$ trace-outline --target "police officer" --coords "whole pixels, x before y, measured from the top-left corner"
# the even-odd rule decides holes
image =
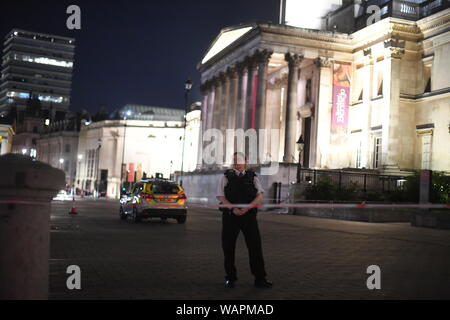
[[[235,152],[233,156],[233,168],[226,171],[219,184],[217,199],[223,204],[229,207],[220,209],[223,213],[222,220],[222,246],[224,254],[224,263],[226,275],[225,280],[225,286],[232,289],[237,279],[237,273],[235,265],[235,254],[236,240],[241,230],[244,235],[250,258],[250,263],[251,271],[255,278],[255,287],[271,287],[272,285],[266,278],[261,240],[256,217],[257,211],[256,205],[262,201],[264,191],[258,178],[254,172],[246,169],[247,159],[242,153]],[[232,206],[236,203],[236,207]]]

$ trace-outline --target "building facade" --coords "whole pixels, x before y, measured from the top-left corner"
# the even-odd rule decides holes
[[[445,71],[450,68],[450,9],[441,8],[413,19],[400,18],[392,14],[349,33],[311,29],[264,23],[244,25],[223,29],[207,51],[198,68],[201,73],[203,101],[202,118],[202,131],[217,129],[225,133],[225,129],[273,129],[279,132],[278,136],[266,138],[269,158],[258,159],[258,162],[274,161],[288,163],[301,163],[305,168],[328,169],[355,168],[373,169],[385,174],[399,174],[402,170],[423,169],[450,171],[450,73]],[[297,149],[298,142],[304,140],[304,146],[301,152]],[[223,166],[230,165],[224,157]]]
[[[14,121],[14,127],[15,134],[13,138],[11,152],[27,155],[33,158],[37,158],[37,142],[43,130],[45,124],[45,120],[42,113],[43,113],[41,103],[35,95],[27,100],[25,110],[18,113],[18,117]]]
[[[49,110],[52,105],[52,112],[66,112],[70,104],[71,86],[72,73],[74,60],[75,39],[17,29],[13,29],[5,38],[2,63],[2,75],[0,87],[0,114],[4,115],[10,112],[11,106],[15,106],[18,112],[25,109],[26,103],[33,93],[41,102],[44,110]]]
[[[58,168],[64,171],[66,176],[66,184],[72,187],[75,183],[75,179],[78,159],[77,157],[79,133],[80,125],[80,121],[75,115],[72,118],[65,120],[54,122],[44,127],[44,128],[37,142],[37,160],[47,163],[53,167]]]
[[[134,105],[127,105],[122,108],[112,115],[111,119],[82,125],[79,138],[77,172],[75,187],[82,190],[87,194],[100,195],[112,198],[119,198],[121,186],[127,187],[132,183],[146,177],[159,177],[168,178],[172,176],[175,171],[180,171],[184,131],[184,110]],[[198,110],[187,113],[187,118],[184,171],[195,169],[197,162],[197,150],[193,150],[198,139],[198,132],[200,127]]]
[[[5,124],[1,124],[0,122],[0,155],[3,155],[11,152],[12,148],[12,140],[14,135],[14,131],[11,125]]]

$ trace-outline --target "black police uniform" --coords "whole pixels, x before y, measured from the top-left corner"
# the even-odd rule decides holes
[[[229,209],[222,210],[223,214],[222,221],[223,221],[222,230],[222,244],[225,260],[224,262],[226,274],[226,280],[237,281],[237,273],[235,265],[235,254],[236,240],[241,230],[244,235],[249,254],[251,271],[257,280],[264,280],[266,276],[260,234],[257,222],[257,209],[253,208],[243,215],[237,216]],[[227,200],[233,204],[250,204],[256,197],[258,192],[254,184],[254,177],[257,175],[252,171],[247,169],[243,176],[239,176],[235,170],[231,169],[225,172],[228,182],[224,189],[224,193]]]

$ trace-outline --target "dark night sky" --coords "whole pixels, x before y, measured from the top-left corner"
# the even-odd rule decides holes
[[[95,112],[100,104],[105,104],[110,112],[128,103],[182,108],[184,103],[183,88],[185,80],[190,76],[194,82],[193,99],[200,100],[199,75],[196,66],[213,39],[217,36],[221,28],[241,23],[256,21],[267,21],[278,22],[279,0],[202,0],[182,1],[178,0],[154,1],[119,0],[111,1],[68,1],[64,0],[42,1],[2,1],[0,25],[1,47],[5,36],[12,28],[17,28],[76,38],[76,49],[74,73],[72,88],[72,102],[71,111],[78,111],[84,109]],[[81,30],[67,30],[66,25],[66,8],[73,3],[81,7]]]

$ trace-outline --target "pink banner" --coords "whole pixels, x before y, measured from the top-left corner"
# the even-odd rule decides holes
[[[341,86],[333,86],[333,93],[332,126],[341,126],[346,129],[348,127],[349,103],[350,88]]]
[[[128,181],[129,182],[134,182],[134,163],[129,163],[128,176],[127,182]]]
[[[331,137],[331,144],[345,144],[347,141],[347,135],[349,120],[350,89],[351,77],[350,78],[351,71],[351,65],[335,63],[333,67],[333,89],[332,112]]]

